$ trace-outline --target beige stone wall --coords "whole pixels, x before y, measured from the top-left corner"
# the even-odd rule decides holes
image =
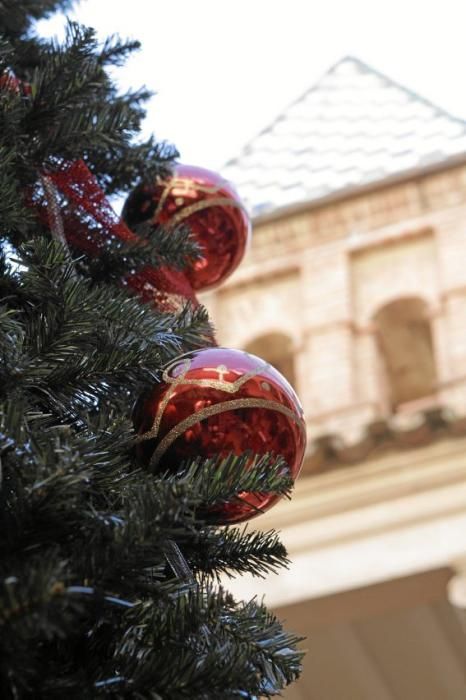
[[[311,436],[332,432],[339,432],[344,439],[353,440],[369,422],[391,411],[374,323],[375,313],[388,302],[411,297],[421,298],[426,304],[431,330],[438,384],[434,400],[466,413],[466,165],[460,166],[297,212],[256,223],[251,248],[246,259],[232,278],[217,291],[203,297],[216,325],[220,344],[243,348],[261,336],[271,333],[286,333],[294,350],[296,387],[304,406]],[[399,410],[410,411],[409,404]]]

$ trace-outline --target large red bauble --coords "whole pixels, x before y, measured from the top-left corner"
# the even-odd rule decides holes
[[[237,193],[231,185],[216,173],[199,167],[178,164],[169,178],[158,181],[151,185],[141,185],[131,193],[125,203],[122,216],[130,227],[147,220],[170,227],[183,223],[189,226],[202,250],[203,257],[195,262],[186,273],[194,290],[204,290],[219,285],[234,271],[243,258],[250,236],[250,221]]]
[[[164,370],[162,383],[156,385],[138,401],[134,414],[135,426],[139,434],[137,448],[139,457],[156,470],[176,469],[182,461],[198,455],[202,457],[240,455],[247,451],[257,454],[272,453],[283,456],[287,463],[293,480],[298,476],[303,460],[306,442],[305,422],[299,399],[285,378],[274,368],[259,358],[244,351],[221,348],[208,348],[180,356]],[[268,509],[280,499],[279,494],[243,492],[240,497],[208,513],[216,523],[227,524],[247,520]]]

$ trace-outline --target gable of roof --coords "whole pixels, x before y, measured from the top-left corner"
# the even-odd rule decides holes
[[[353,57],[345,57],[333,66],[317,83],[293,103],[243,149],[239,156],[229,161],[222,172],[235,185],[253,216],[296,204],[311,202],[352,188],[370,184],[416,169],[440,164],[455,156],[466,154],[466,121],[457,118]]]

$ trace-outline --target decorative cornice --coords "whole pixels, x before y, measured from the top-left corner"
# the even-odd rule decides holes
[[[370,458],[384,454],[390,451],[420,447],[445,438],[457,438],[466,436],[466,416],[456,416],[449,408],[439,406],[408,415],[396,415],[386,418],[381,418],[366,425],[359,440],[351,443],[346,442],[340,434],[321,434],[310,442],[304,468],[305,474],[318,474],[346,466],[357,465]]]
[[[466,152],[433,164],[414,168],[389,176],[377,181],[357,186],[352,186],[310,201],[306,201],[277,208],[272,211],[253,218],[253,227],[287,218],[295,214],[299,214],[317,209],[332,204],[343,202],[356,197],[378,191],[393,185],[402,184],[411,180],[418,179],[452,169],[460,165],[466,164]]]
[[[257,528],[264,530],[278,527],[292,563],[289,570],[259,583],[242,576],[230,587],[238,597],[266,596],[270,605],[288,605],[324,595],[328,595],[442,567],[450,567],[465,558],[466,498],[466,466],[464,455],[466,439],[460,440],[447,439],[413,449],[409,457],[399,451],[355,465],[354,469],[341,469],[312,477],[299,479],[291,502],[283,502],[256,520]]]

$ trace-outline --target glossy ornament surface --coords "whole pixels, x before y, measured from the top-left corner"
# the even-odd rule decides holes
[[[240,455],[247,451],[257,454],[273,453],[284,457],[293,479],[298,476],[305,453],[306,435],[304,416],[297,396],[285,378],[271,366],[259,358],[244,351],[222,348],[209,348],[190,353],[177,359],[164,370],[162,383],[156,385],[137,403],[134,415],[135,426],[139,435],[137,447],[138,457],[154,469],[177,469],[181,461],[196,457],[226,456],[231,453]],[[268,509],[280,499],[279,494],[243,492],[234,502],[224,504],[210,513],[214,522],[226,524],[247,520]]]
[[[204,290],[218,286],[234,271],[243,258],[250,236],[251,227],[249,218],[235,189],[217,173],[199,167],[177,164],[171,177],[157,182],[153,185],[138,186],[129,196],[125,203],[122,215],[127,224],[131,227],[148,220],[171,228],[183,223],[189,226],[203,252],[203,257],[193,263],[192,267],[185,272],[194,290]]]

